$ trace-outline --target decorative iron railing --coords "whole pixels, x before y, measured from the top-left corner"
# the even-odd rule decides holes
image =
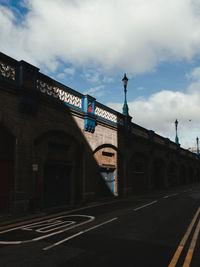
[[[85,114],[86,112],[85,120],[89,120],[91,114],[92,120],[101,119],[108,122],[121,126],[126,125],[125,121],[125,117],[120,113],[96,101],[94,98],[90,97],[91,99],[88,103],[93,101],[92,105],[95,109],[91,110],[84,104],[84,98],[90,96],[86,96],[62,84],[39,72],[39,69],[23,61],[18,61],[0,52],[0,79],[5,79],[19,86],[26,84],[35,84],[30,88],[33,90],[37,90],[43,94],[61,101],[73,108],[79,109],[81,111]],[[169,148],[173,150],[180,151],[180,154],[191,157],[195,156],[193,153],[189,152],[183,148],[179,149],[180,146],[171,141],[166,142],[166,138],[158,135],[153,132],[133,123],[129,122],[130,124],[131,133],[141,137],[142,138],[148,139],[152,142],[162,145]]]
[[[6,78],[14,81],[15,79],[15,75],[16,73],[15,68],[7,63],[3,63],[5,62],[0,61],[0,75],[1,75]]]
[[[106,110],[102,108],[97,105],[96,104],[95,111],[95,115],[101,118],[105,119],[114,123],[117,123],[117,115]]]
[[[37,80],[37,89],[41,92],[48,95],[58,99],[66,103],[78,108],[82,109],[82,99],[79,97],[62,89],[61,89],[58,87],[50,84],[46,82],[41,80]]]

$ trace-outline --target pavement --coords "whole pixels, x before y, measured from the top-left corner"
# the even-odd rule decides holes
[[[0,227],[7,226],[13,224],[19,223],[23,221],[36,220],[42,217],[48,218],[52,216],[50,215],[56,214],[60,214],[68,212],[70,213],[86,209],[100,206],[104,205],[108,205],[117,202],[130,201],[136,200],[147,197],[156,193],[162,194],[165,192],[171,192],[176,191],[176,190],[181,188],[183,190],[189,186],[187,185],[182,185],[178,187],[169,188],[161,190],[153,190],[148,192],[136,194],[125,197],[115,197],[111,198],[106,197],[101,199],[98,201],[76,205],[71,206],[67,205],[56,207],[48,208],[36,211],[32,213],[20,214],[13,214],[1,215],[0,218]],[[193,187],[200,186],[200,184],[193,184],[192,183],[191,188]]]
[[[0,266],[9,267],[33,266],[43,267],[90,266],[109,267],[113,266],[156,267],[174,267],[174,264],[168,265],[172,260],[177,262],[177,267],[182,266],[188,257],[192,260],[191,267],[199,267],[200,258],[199,254],[200,244],[200,239],[197,233],[200,223],[200,184],[194,184],[192,185],[182,186],[130,196],[126,198],[104,199],[98,202],[88,203],[74,207],[65,206],[54,209],[47,209],[31,214],[26,214],[19,216],[9,216],[0,218],[0,228],[1,232],[0,249]],[[176,251],[180,252],[180,245],[182,250],[181,254],[177,256]],[[182,239],[186,240],[182,246]],[[194,245],[194,240],[196,243],[196,248]]]
[[[19,223],[24,221],[26,222],[30,220],[36,220],[42,217],[48,218],[55,214],[70,213],[78,211],[89,208],[92,208],[97,206],[106,205],[116,202],[125,200],[118,197],[116,197],[111,199],[105,198],[98,201],[76,205],[71,206],[67,205],[62,206],[58,207],[55,207],[39,210],[32,213],[18,214],[11,214],[1,215],[0,218],[0,227],[8,226],[14,224]],[[131,198],[136,198],[133,196],[131,196]]]

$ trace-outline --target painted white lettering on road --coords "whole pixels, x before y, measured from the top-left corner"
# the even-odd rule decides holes
[[[81,235],[87,232],[97,228],[104,225],[109,223],[113,221],[119,219],[116,217],[112,219],[111,219],[100,224],[96,225],[92,227],[79,232],[60,241],[53,244],[47,247],[43,248],[43,250],[48,250],[65,242],[71,239]]]
[[[96,218],[94,216],[84,215],[64,215],[66,216],[62,216],[47,220],[25,225],[0,232],[0,236],[9,232],[22,231],[33,231],[39,234],[47,232],[51,232],[50,234],[44,235],[28,240],[14,240],[10,241],[4,240],[0,240],[0,244],[21,244],[25,243],[38,241],[47,238],[51,236],[57,235],[64,232],[91,222]],[[78,222],[77,221],[78,219],[84,221]],[[69,219],[74,219],[72,220],[67,220]]]

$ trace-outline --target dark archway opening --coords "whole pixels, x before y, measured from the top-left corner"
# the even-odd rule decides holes
[[[70,202],[70,176],[72,167],[62,164],[48,163],[44,165],[44,189],[45,187],[44,194],[44,205],[45,207],[49,207],[63,205]]]
[[[2,126],[0,126],[0,213],[8,213],[9,211],[9,206],[11,195],[12,190],[13,192],[14,184],[14,143],[15,139],[13,135]]]
[[[151,182],[154,188],[163,188],[165,185],[165,172],[166,168],[164,163],[163,160],[159,159],[155,160],[152,164],[151,173]]]
[[[146,158],[143,154],[139,153],[137,153],[132,157],[131,162],[132,169],[131,176],[131,181],[132,191],[135,192],[143,192],[147,190],[148,189],[148,185],[147,166],[147,162]]]

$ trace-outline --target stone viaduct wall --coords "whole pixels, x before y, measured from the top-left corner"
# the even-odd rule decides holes
[[[200,165],[197,155],[186,150],[168,139],[162,137],[153,132],[131,122],[131,117],[125,117],[121,114],[96,101],[92,96],[82,94],[40,73],[37,68],[23,61],[17,61],[3,54],[0,54],[0,204],[0,213],[27,211],[29,209],[38,209],[64,205],[71,205],[110,196],[122,196],[147,191],[158,188],[165,188],[200,181]]]

